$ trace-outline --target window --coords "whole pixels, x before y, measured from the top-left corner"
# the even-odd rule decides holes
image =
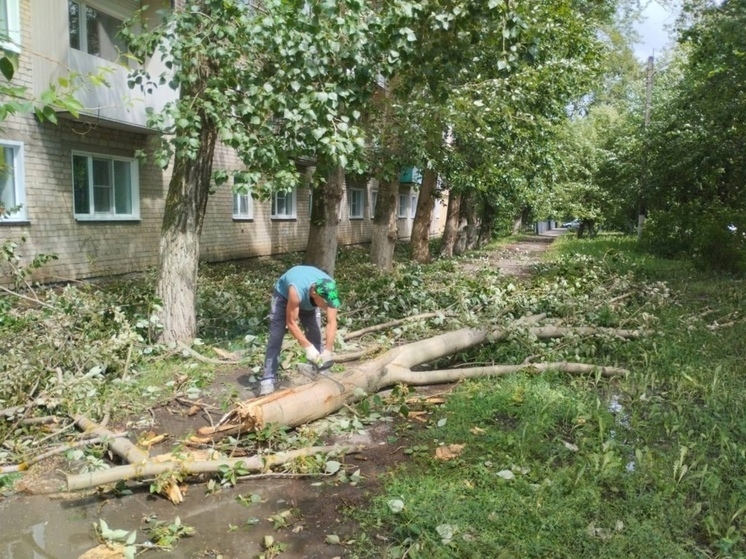
[[[20,15],[19,0],[0,0],[0,47],[16,52],[20,52],[20,43],[21,39],[20,26]]]
[[[410,210],[409,214],[411,218],[414,218],[416,213],[417,204],[418,196],[416,195],[412,195],[410,199]]]
[[[399,197],[398,212],[397,216],[400,218],[407,218],[407,210],[408,194],[400,194]]]
[[[25,196],[23,170],[23,144],[16,142],[0,141],[0,147],[2,158],[0,162],[0,221],[26,221]]]
[[[110,220],[139,219],[139,184],[137,160],[132,159],[85,153],[73,153],[73,169],[74,213],[77,220]]]
[[[249,220],[253,219],[253,199],[251,193],[243,194],[234,192],[233,197],[233,207],[232,216],[234,219]]]
[[[119,58],[121,53],[127,52],[127,46],[118,33],[123,20],[103,12],[79,0],[68,0],[69,43],[72,48],[115,63]]]
[[[289,192],[277,192],[272,195],[271,208],[271,219],[292,219],[296,218],[296,190]]]
[[[378,190],[371,190],[371,201],[369,209],[370,218],[373,219],[375,215],[375,210],[377,202]]]
[[[364,197],[365,191],[362,189],[352,188],[348,190],[348,215],[350,219],[362,219],[364,216]]]

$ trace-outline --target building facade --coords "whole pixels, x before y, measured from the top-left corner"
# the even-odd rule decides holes
[[[149,153],[157,137],[146,125],[146,108],[158,110],[177,94],[169,88],[160,88],[149,94],[128,87],[127,78],[134,63],[120,55],[123,48],[116,34],[121,22],[142,6],[140,0],[2,0],[6,13],[0,15],[0,33],[7,38],[4,47],[18,53],[19,63],[12,85],[25,87],[38,99],[51,85],[93,74],[103,75],[108,85],[81,88],[75,95],[86,109],[77,117],[60,111],[57,124],[39,121],[33,114],[13,114],[0,123],[0,143],[5,161],[0,179],[0,205],[7,211],[0,219],[0,240],[25,238],[17,250],[25,260],[37,254],[54,254],[58,258],[45,264],[33,279],[46,282],[74,280],[140,271],[156,265],[161,223],[170,174],[151,163],[138,160],[136,152]],[[305,250],[309,227],[310,191],[302,183],[293,193],[278,193],[266,202],[233,193],[229,186],[218,187],[209,202],[201,240],[201,259],[208,261],[221,261]],[[377,190],[375,181],[362,182],[348,181],[340,213],[339,243],[343,245],[369,243]],[[416,204],[417,182],[402,183],[398,210],[400,239],[409,239]],[[230,149],[216,150],[214,169],[237,169],[242,166]],[[430,232],[437,236],[445,223],[445,206],[437,201]],[[146,16],[156,18],[158,9],[171,9],[171,0],[149,0]],[[147,70],[157,75],[163,68],[156,58],[146,61]],[[6,270],[0,268],[0,284],[10,280]]]

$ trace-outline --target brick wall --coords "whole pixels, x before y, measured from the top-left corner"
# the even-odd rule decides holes
[[[149,163],[139,163],[140,219],[126,222],[77,221],[74,216],[73,202],[72,151],[112,156],[134,158],[137,149],[149,152],[155,137],[136,130],[115,129],[103,122],[93,124],[61,118],[58,125],[38,122],[32,115],[13,115],[1,124],[0,139],[23,143],[27,221],[19,223],[0,222],[0,240],[27,238],[17,251],[27,261],[37,254],[55,254],[59,259],[47,263],[33,279],[44,282],[73,280],[140,271],[156,265],[161,222],[170,174]],[[299,188],[297,195],[297,218],[293,220],[274,220],[270,218],[270,203],[254,201],[253,220],[239,220],[232,217],[233,196],[230,186],[222,185],[209,199],[201,241],[201,256],[204,260],[219,261],[305,250],[309,227],[309,193],[307,188]],[[362,219],[348,219],[347,195],[343,198],[338,237],[341,245],[369,243],[371,233],[370,190],[375,184],[365,184],[365,205]],[[32,88],[32,58],[29,54],[31,19],[30,0],[22,0],[22,48],[18,72],[13,84]],[[215,158],[215,169],[240,169],[239,161],[229,149],[219,146]],[[412,218],[399,219],[400,238],[409,238]],[[0,268],[0,283],[8,283],[10,279],[6,269]]]

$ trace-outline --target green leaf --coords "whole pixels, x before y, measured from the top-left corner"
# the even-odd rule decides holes
[[[12,59],[7,54],[0,58],[0,71],[6,79],[6,80],[11,81],[15,73],[16,65]]]
[[[325,472],[328,474],[332,474],[336,473],[340,470],[341,466],[341,463],[337,461],[331,460],[326,462],[325,468]]]

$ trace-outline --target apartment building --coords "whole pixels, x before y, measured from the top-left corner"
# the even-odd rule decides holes
[[[0,241],[10,238],[26,238],[18,250],[24,258],[37,254],[54,254],[58,258],[44,265],[35,279],[42,281],[65,281],[139,271],[156,265],[161,221],[170,174],[151,163],[137,160],[137,151],[150,152],[156,136],[146,123],[146,108],[158,110],[177,94],[164,87],[147,94],[128,87],[127,78],[134,63],[120,56],[124,46],[116,34],[122,22],[143,4],[148,4],[147,17],[156,19],[158,10],[174,8],[169,0],[0,0],[0,30],[8,39],[4,47],[18,52],[19,66],[13,81],[38,96],[57,81],[104,71],[108,86],[87,87],[76,93],[85,109],[78,117],[60,111],[57,124],[41,122],[29,114],[12,115],[0,124],[0,143],[6,164],[0,179],[0,205],[20,210],[0,218]],[[201,245],[202,260],[219,261],[305,250],[309,226],[310,191],[301,183],[294,192],[276,194],[266,203],[233,193],[229,187],[217,188],[208,205]],[[375,181],[349,181],[340,213],[339,240],[340,245],[368,243],[377,192]],[[400,239],[409,239],[417,194],[417,174],[405,169],[398,210]],[[215,169],[239,169],[241,164],[230,150],[223,148],[216,151]],[[445,222],[445,206],[437,203],[430,233],[439,235]],[[163,65],[155,57],[144,64],[152,74],[159,74]],[[8,282],[7,271],[0,268],[0,283]]]

